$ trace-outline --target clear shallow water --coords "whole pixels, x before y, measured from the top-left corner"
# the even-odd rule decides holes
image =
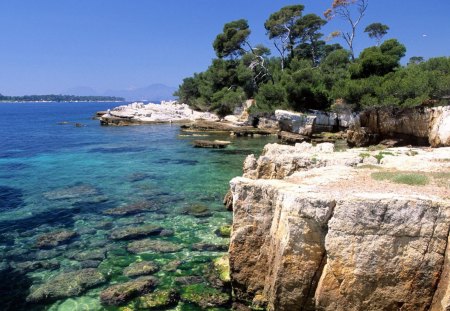
[[[123,269],[134,262],[149,260],[159,265],[159,271],[154,274],[159,280],[158,290],[171,289],[183,292],[183,285],[177,284],[177,277],[195,275],[204,277],[201,290],[211,287],[213,282],[206,277],[211,265],[211,260],[222,255],[229,240],[214,233],[220,226],[231,222],[231,214],[224,209],[222,201],[230,179],[241,174],[242,161],[247,154],[260,152],[263,146],[275,138],[234,138],[222,135],[215,135],[207,138],[232,140],[233,144],[224,150],[194,149],[190,141],[200,138],[181,133],[178,125],[161,125],[126,127],[100,127],[98,121],[90,119],[94,112],[114,107],[116,103],[31,103],[27,104],[0,104],[0,280],[0,310],[120,310],[115,307],[104,308],[99,302],[99,293],[108,286],[133,279],[123,275]],[[24,303],[29,294],[59,274],[89,267],[96,267],[107,279],[106,283],[83,290],[77,297],[50,299],[39,304]],[[175,244],[181,249],[169,253],[156,250],[135,254],[127,251],[128,244],[142,237],[125,240],[113,240],[110,236],[114,230],[149,225],[156,225],[174,233],[163,236],[152,236],[147,239],[165,241]],[[75,233],[74,237],[55,246],[39,247],[40,236],[63,229]],[[137,203],[152,206],[149,211],[128,215],[109,215],[106,210]],[[191,205],[200,205],[207,209],[205,217],[196,217],[186,212]],[[180,302],[174,310],[200,310],[193,304]],[[195,247],[196,243],[214,245],[203,252]],[[127,310],[138,310],[132,302]],[[76,127],[74,123],[82,123],[82,127]],[[70,122],[60,126],[61,121]],[[176,268],[169,269],[175,262]]]

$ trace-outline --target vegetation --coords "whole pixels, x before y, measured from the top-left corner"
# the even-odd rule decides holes
[[[429,179],[426,175],[419,173],[412,173],[392,172],[375,172],[371,174],[372,178],[376,180],[387,180],[396,183],[411,185],[416,186],[423,186],[429,184]]]
[[[297,111],[304,111],[310,109],[320,109],[337,111],[350,109],[358,110],[370,107],[392,106],[401,107],[410,107],[424,105],[448,104],[450,92],[450,57],[434,58],[427,60],[419,56],[412,57],[404,67],[400,62],[406,52],[406,47],[394,38],[383,40],[389,30],[388,26],[378,22],[369,24],[364,28],[369,37],[374,39],[375,45],[366,48],[358,56],[354,55],[353,47],[358,29],[362,27],[369,0],[334,0],[330,9],[324,13],[325,20],[315,14],[305,14],[305,7],[299,4],[284,7],[270,15],[264,24],[268,37],[273,43],[275,54],[271,55],[271,49],[262,45],[253,45],[250,40],[251,30],[246,19],[241,19],[225,24],[222,33],[218,34],[212,45],[217,55],[207,70],[185,79],[175,94],[183,102],[198,110],[215,112],[222,116],[232,113],[235,107],[247,99],[255,99],[256,103],[252,108],[253,112],[271,112],[277,109],[289,109]],[[339,37],[343,39],[348,50],[337,44],[331,44],[320,31],[327,22],[331,22],[337,17],[346,21],[349,29],[332,33],[330,37]]]
[[[125,99],[120,97],[104,96],[85,96],[63,95],[37,95],[15,96],[4,96],[0,94],[0,101],[7,102],[38,102],[42,101],[53,102],[77,102],[75,101],[84,102],[107,101],[125,101]]]

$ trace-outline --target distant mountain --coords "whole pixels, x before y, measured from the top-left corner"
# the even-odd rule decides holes
[[[73,95],[80,96],[94,96],[101,95],[97,91],[90,87],[84,86],[78,86],[80,87],[75,87],[64,91],[63,94]]]
[[[176,87],[172,87],[162,84],[153,84],[146,87],[123,90],[109,90],[103,93],[104,95],[122,97],[129,101],[136,101],[141,100],[152,101],[171,100],[176,98],[172,94],[178,89]]]

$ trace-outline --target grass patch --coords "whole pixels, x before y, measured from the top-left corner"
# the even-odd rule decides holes
[[[385,180],[390,181],[396,183],[409,185],[416,186],[422,186],[427,185],[430,181],[429,177],[423,174],[417,173],[392,172],[375,172],[371,174],[372,179],[380,181]]]
[[[360,169],[372,169],[381,170],[384,168],[376,165],[370,164],[366,164],[364,165],[360,165],[355,168]]]
[[[369,146],[368,149],[370,151],[374,151],[383,150],[387,148],[386,146],[382,145],[371,145],[373,146]]]

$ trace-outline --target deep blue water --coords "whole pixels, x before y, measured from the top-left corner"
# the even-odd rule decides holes
[[[201,269],[183,268],[175,273],[162,272],[165,265],[174,260],[182,261],[187,267],[209,265],[212,259],[221,255],[229,240],[214,233],[220,226],[231,222],[231,214],[223,209],[222,200],[231,178],[241,174],[242,162],[247,154],[259,152],[264,144],[274,138],[235,138],[217,134],[206,138],[230,140],[234,143],[223,151],[192,148],[191,141],[200,138],[181,132],[178,125],[159,125],[124,127],[102,127],[92,117],[95,112],[115,107],[117,103],[1,103],[0,109],[0,271],[2,280],[0,287],[0,310],[38,309],[59,310],[104,310],[97,297],[104,287],[129,280],[122,275],[123,262],[131,263],[145,259],[156,261],[162,269],[156,275],[160,280],[161,288],[172,288],[176,274],[202,274]],[[74,259],[73,253],[100,250],[106,254],[97,268],[100,272],[115,271],[107,275],[108,283],[87,290],[78,296],[56,299],[37,305],[23,302],[29,294],[59,274],[80,269],[84,262]],[[136,255],[126,251],[128,241],[116,241],[109,238],[112,230],[147,224],[155,224],[174,232],[173,236],[158,238],[181,246],[181,250],[169,254],[154,252]],[[68,230],[77,233],[75,238],[48,249],[37,248],[38,237],[56,230]],[[136,215],[112,216],[104,212],[109,209],[146,201],[156,208]],[[195,217],[185,211],[192,205],[201,205],[208,209],[208,217]],[[23,263],[45,262],[57,260],[58,266],[25,269]],[[215,250],[200,251],[191,246],[196,243],[206,243],[222,247]],[[177,310],[196,310],[195,305],[180,303]],[[7,278],[12,280],[9,285],[2,282]]]

